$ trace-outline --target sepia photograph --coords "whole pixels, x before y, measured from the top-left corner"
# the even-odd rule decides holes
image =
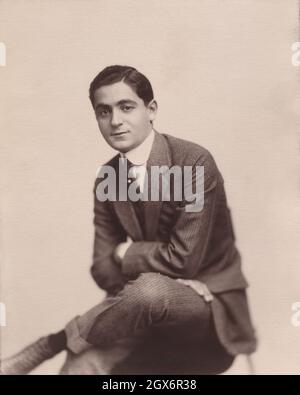
[[[300,2],[296,0],[9,0],[0,0],[0,7],[0,307],[0,375],[227,375],[300,375],[300,132]],[[135,382],[126,382],[125,387],[111,380],[104,389],[134,389]]]

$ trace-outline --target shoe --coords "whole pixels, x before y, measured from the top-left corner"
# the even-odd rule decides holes
[[[0,362],[0,373],[3,375],[23,375],[27,374],[36,367],[46,360],[51,358],[58,353],[54,351],[50,348],[49,341],[49,337],[42,337],[35,342],[31,344],[18,353],[1,361]]]

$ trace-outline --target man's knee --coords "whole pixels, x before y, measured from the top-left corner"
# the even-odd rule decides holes
[[[166,276],[156,273],[144,273],[140,274],[138,278],[134,281],[130,281],[128,285],[124,289],[124,293],[129,295],[139,304],[149,306],[149,305],[153,306],[166,304],[170,293],[171,287],[170,281],[173,281]]]

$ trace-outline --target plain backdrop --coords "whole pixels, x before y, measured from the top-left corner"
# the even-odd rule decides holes
[[[155,124],[157,130],[196,142],[210,150],[223,174],[245,273],[250,283],[249,296],[252,315],[259,339],[258,351],[253,355],[257,373],[300,373],[300,328],[291,325],[292,304],[300,300],[299,236],[300,232],[299,177],[299,69],[291,64],[291,45],[298,40],[298,2],[294,0],[126,0],[25,0],[1,0],[0,5],[0,40],[6,44],[7,54],[6,67],[0,67],[1,133],[1,301],[7,308],[7,326],[1,329],[2,356],[10,355],[40,336],[60,329],[74,316],[83,312],[99,301],[104,296],[90,277],[89,270],[92,260],[93,227],[92,222],[92,189],[97,168],[114,154],[101,137],[88,98],[89,83],[103,67],[113,64],[125,64],[135,66],[151,80],[160,109]],[[36,373],[56,374],[64,358],[64,353],[36,369]],[[233,372],[244,373],[243,367],[234,364]]]

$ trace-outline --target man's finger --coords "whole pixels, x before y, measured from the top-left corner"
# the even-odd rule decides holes
[[[207,302],[211,302],[213,300],[213,296],[205,284],[202,285],[205,287],[203,287],[205,295],[205,299]]]
[[[192,279],[191,284],[192,288],[195,290],[202,296],[206,293],[205,292],[204,284],[200,282],[196,281],[193,281]]]
[[[196,293],[202,297],[203,297],[206,302],[210,302],[213,300],[213,296],[206,285],[206,284],[203,283],[197,280],[183,279],[179,279],[181,278],[175,280],[182,284],[183,284],[192,288]]]
[[[205,298],[203,299],[207,302],[211,302],[213,300],[213,296],[205,284],[198,281],[194,281],[192,279],[190,282],[190,286],[201,296]]]
[[[213,298],[214,297],[210,294],[208,294],[204,296],[205,301],[208,302],[212,302]]]
[[[188,280],[186,280],[179,278],[180,279],[176,279],[176,281],[182,284],[187,285],[188,285]]]
[[[192,284],[192,288],[201,296],[204,296],[205,294],[205,293],[202,287],[194,284]]]

